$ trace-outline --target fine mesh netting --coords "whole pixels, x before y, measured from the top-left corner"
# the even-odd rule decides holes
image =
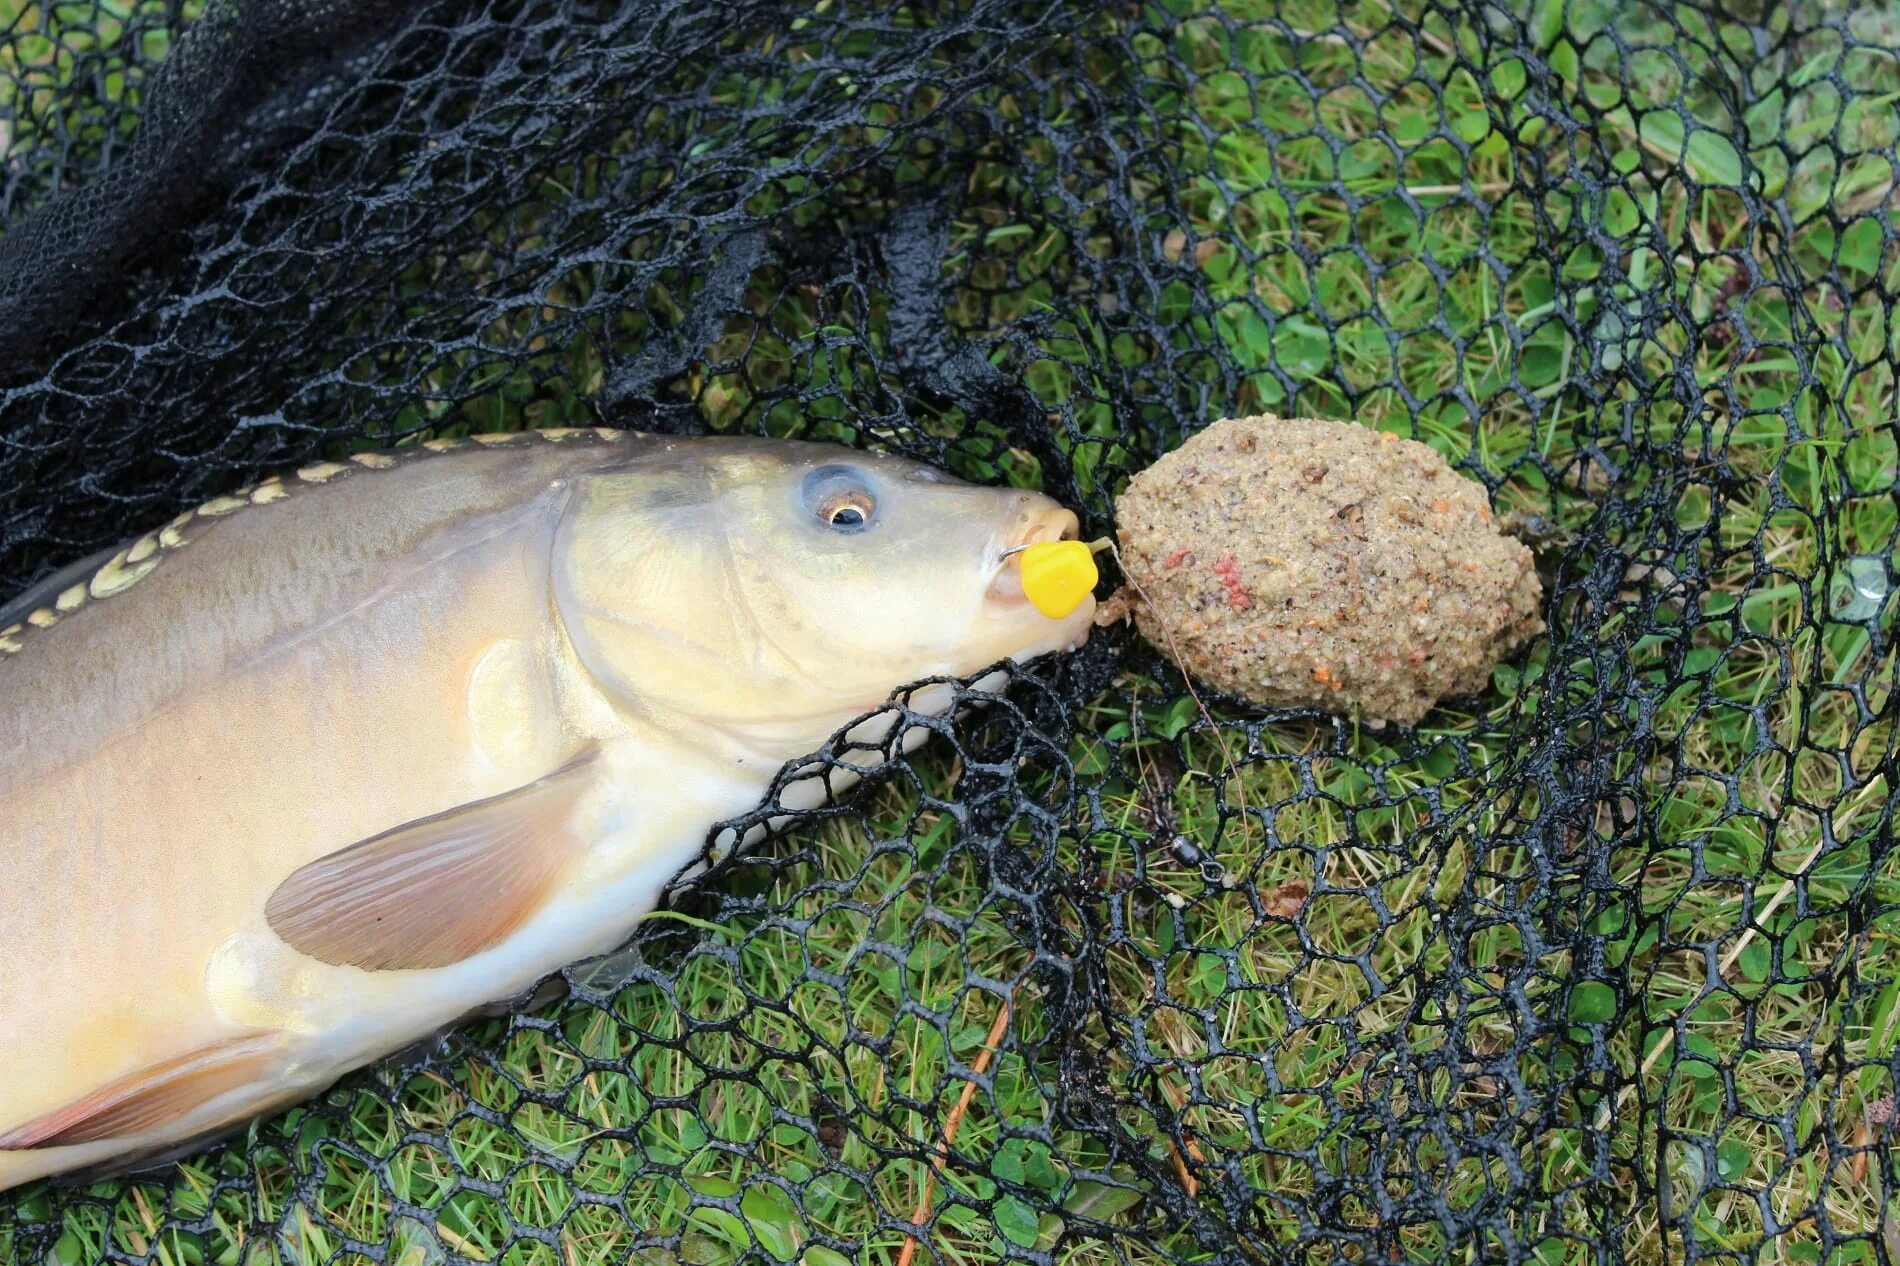
[[[399,4],[365,0],[0,0],[0,595],[271,471],[397,440],[566,424],[798,435],[894,449],[980,481],[1041,486],[1105,534],[1127,477],[1223,414],[1344,417],[1437,446],[1539,547],[1549,630],[1478,698],[1449,701],[1413,730],[1193,696],[1165,657],[1120,626],[1017,676],[1006,695],[780,838],[727,862],[610,962],[565,973],[566,994],[487,1019],[137,1182],[0,1194],[0,1262],[794,1262],[1889,1262],[1900,1258],[1891,1138],[1900,1018],[1900,884],[1893,839],[1895,563],[1900,10],[1883,3],[1771,5],[1218,0],[1104,5],[733,0]],[[880,762],[880,752],[830,750],[785,776]]]

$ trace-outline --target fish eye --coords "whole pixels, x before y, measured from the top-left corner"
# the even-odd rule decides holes
[[[857,505],[846,503],[829,508],[826,512],[826,517],[831,526],[843,529],[861,528],[866,523],[866,514],[863,508]]]
[[[876,513],[876,503],[861,473],[848,466],[828,466],[812,471],[805,481],[805,503],[821,524],[839,533],[856,533],[870,526]]]

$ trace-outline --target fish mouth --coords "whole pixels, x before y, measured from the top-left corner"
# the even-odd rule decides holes
[[[1016,558],[1025,547],[1041,541],[1075,540],[1080,538],[1080,521],[1075,513],[1059,505],[1028,505],[1010,532],[996,558],[995,570],[988,592],[990,599],[1006,607],[1020,606],[1027,603]]]

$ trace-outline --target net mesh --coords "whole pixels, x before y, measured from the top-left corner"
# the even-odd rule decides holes
[[[1900,877],[1893,862],[1896,243],[1900,13],[1880,4],[1117,3],[504,2],[13,0],[0,25],[0,594],[287,464],[415,438],[569,424],[796,435],[893,449],[986,482],[1041,486],[1107,533],[1125,478],[1223,414],[1341,417],[1426,440],[1449,456],[1541,550],[1549,631],[1491,685],[1406,730],[1195,695],[1165,656],[1118,627],[1043,665],[911,759],[827,749],[784,778],[878,764],[881,776],[720,868],[613,959],[562,973],[564,993],[484,1019],[151,1176],[0,1194],[0,1262],[898,1262],[1083,1262],[1890,1262],[1900,1257],[1890,1144],[1900,1007]]]

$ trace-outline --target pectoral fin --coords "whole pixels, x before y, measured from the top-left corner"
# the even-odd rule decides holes
[[[308,864],[291,875],[270,897],[265,910],[271,928],[292,948],[322,962],[376,971],[447,967],[500,943],[538,910],[562,872],[583,846],[569,825],[576,802],[591,783],[591,748],[552,774],[516,790],[409,823]]]
[[[136,1135],[168,1126],[212,1100],[267,1075],[275,1061],[276,1034],[255,1034],[208,1046],[128,1075],[73,1103],[0,1135],[0,1152],[71,1146]]]

